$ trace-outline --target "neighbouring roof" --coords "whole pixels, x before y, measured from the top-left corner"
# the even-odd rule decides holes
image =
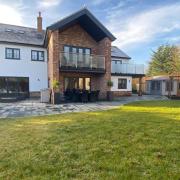
[[[90,34],[96,41],[99,41],[106,37],[108,37],[113,41],[116,39],[108,29],[86,8],[84,8],[72,14],[53,24],[46,28],[50,30],[63,29],[69,27],[74,24],[77,23],[79,23],[84,30]]]
[[[154,76],[152,77],[148,77],[147,76],[146,81],[158,81],[169,80],[169,76]]]
[[[4,42],[13,43],[22,44],[33,45],[42,46],[44,44],[45,32],[46,31],[42,31],[42,33],[40,33],[34,28],[25,27],[13,25],[5,24],[0,23],[0,42]]]
[[[117,47],[116,46],[112,46],[111,49],[111,55],[112,57],[116,57],[128,59],[131,59],[131,57],[130,57],[125,53]]]

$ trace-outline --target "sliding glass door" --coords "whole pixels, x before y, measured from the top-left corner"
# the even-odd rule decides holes
[[[64,80],[64,88],[65,86],[64,90],[71,89],[75,89],[86,90],[90,90],[91,79],[90,78],[80,77],[65,77]]]
[[[1,99],[3,97],[28,97],[29,95],[29,78],[23,77],[0,77],[0,95]]]

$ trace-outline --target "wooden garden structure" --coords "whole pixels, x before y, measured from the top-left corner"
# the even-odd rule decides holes
[[[180,97],[180,72],[177,72],[173,73],[169,75],[170,81],[169,85],[170,85],[168,94],[170,98],[172,96],[171,93],[171,91],[172,87],[171,87],[173,80],[177,80],[177,91],[176,96],[179,97]]]

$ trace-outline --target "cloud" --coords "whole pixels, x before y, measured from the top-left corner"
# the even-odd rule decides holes
[[[59,5],[62,1],[63,0],[41,0],[39,3],[39,7],[42,8],[47,8]]]
[[[103,3],[106,3],[110,0],[93,0],[91,1],[92,5],[99,5]]]
[[[6,5],[1,4],[0,7],[0,22],[3,23],[10,24],[19,25],[23,25],[23,19],[22,14],[17,10],[18,9],[12,6]]]
[[[135,44],[140,43],[150,42],[156,39],[156,37],[163,34],[163,35],[171,32],[175,30],[180,30],[180,22],[179,20],[180,4],[178,3],[172,5],[168,5],[160,7],[146,11],[142,11],[139,13],[134,14],[129,17],[123,16],[122,18],[122,9],[120,8],[117,9],[108,15],[109,20],[108,25],[109,28],[117,38],[115,44],[119,46],[120,47],[125,47],[133,45],[137,45]]]

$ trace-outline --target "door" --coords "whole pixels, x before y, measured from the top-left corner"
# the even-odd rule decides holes
[[[177,96],[180,97],[180,81],[177,81]]]

